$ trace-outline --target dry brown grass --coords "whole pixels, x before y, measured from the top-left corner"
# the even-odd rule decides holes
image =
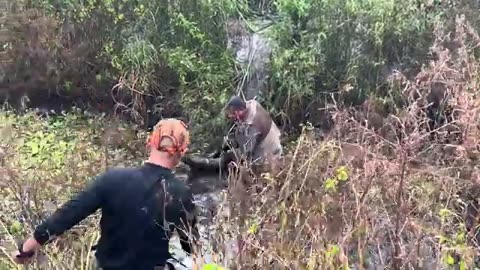
[[[459,16],[455,33],[447,38],[440,28],[436,33],[437,38],[432,47],[433,61],[422,70],[415,80],[409,81],[400,72],[391,76],[392,88],[401,87],[406,106],[399,109],[400,113],[381,120],[383,124],[373,128],[368,120],[369,109],[360,113],[338,108],[334,116],[336,126],[323,142],[316,141],[312,130],[306,128],[301,136],[288,152],[283,170],[277,175],[266,174],[253,178],[243,168],[241,175],[231,174],[229,188],[225,193],[225,202],[217,212],[213,229],[216,233],[217,254],[223,254],[222,245],[230,238],[241,239],[240,252],[234,263],[238,269],[401,269],[446,269],[448,264],[464,265],[466,269],[472,269],[478,248],[475,243],[475,218],[465,218],[475,212],[472,198],[478,197],[477,186],[480,181],[479,158],[480,107],[478,74],[479,60],[473,55],[479,44],[476,32]],[[50,151],[45,160],[50,161],[56,152],[62,152],[64,163],[20,163],[27,153],[9,150],[8,145],[18,147],[26,142],[12,141],[8,143],[2,142],[2,196],[6,197],[1,206],[2,237],[1,252],[7,254],[12,238],[31,231],[32,226],[39,220],[51,201],[54,207],[66,199],[68,194],[83,185],[86,178],[113,164],[123,163],[134,164],[141,155],[134,151],[142,148],[143,138],[117,138],[104,148],[95,144],[109,129],[99,128],[102,122],[91,122],[75,135],[74,152],[65,148]],[[97,236],[94,217],[58,239],[45,250],[49,257],[45,269],[91,269],[89,249]],[[12,130],[21,138],[33,138],[36,134],[18,135],[23,132],[18,126]],[[38,130],[41,122],[28,122],[28,130]],[[444,120],[431,122],[431,115],[446,115]],[[7,255],[0,258],[0,264],[12,266]],[[57,141],[70,141],[59,132]],[[124,148],[125,140],[129,142],[131,151]],[[434,108],[428,108],[428,102],[437,102]],[[16,221],[26,219],[17,229]],[[447,43],[453,50],[445,49]]]
[[[478,250],[473,237],[475,229],[471,218],[466,219],[466,205],[472,205],[472,198],[477,198],[476,187],[479,181],[479,157],[480,107],[478,75],[479,62],[474,53],[480,43],[477,34],[462,17],[457,17],[455,33],[448,36],[439,29],[436,33],[437,38],[431,49],[434,60],[426,66],[414,81],[408,81],[400,72],[391,76],[392,85],[402,86],[406,105],[398,115],[389,115],[380,127],[375,128],[350,110],[337,109],[335,116],[336,127],[323,142],[314,141],[312,131],[306,129],[285,159],[285,166],[280,174],[275,176],[265,174],[260,177],[232,177],[225,207],[229,211],[222,211],[217,217],[219,231],[217,242],[225,242],[225,231],[241,242],[241,252],[233,264],[239,269],[343,269],[347,267],[359,269],[442,269],[455,264],[471,269]],[[445,49],[446,44],[455,44],[455,50]],[[432,115],[439,115],[433,123]],[[362,110],[364,116],[369,112]]]

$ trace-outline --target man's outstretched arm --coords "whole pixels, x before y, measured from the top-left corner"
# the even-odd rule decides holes
[[[105,176],[101,175],[91,183],[83,190],[63,205],[35,229],[33,236],[26,240],[23,245],[23,252],[27,253],[35,251],[51,239],[62,234],[91,214],[95,212],[101,205],[103,198],[102,194],[105,187]],[[23,261],[19,260],[17,262],[21,263]]]

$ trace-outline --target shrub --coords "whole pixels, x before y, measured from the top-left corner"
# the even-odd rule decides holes
[[[128,113],[139,123],[146,120],[146,110],[159,117],[185,116],[196,126],[200,127],[200,133],[223,127],[218,112],[232,87],[234,72],[234,62],[226,47],[225,21],[238,10],[236,1],[185,1],[176,3],[139,1],[93,1],[79,2],[40,0],[33,0],[24,3],[22,10],[9,16],[7,26],[9,54],[12,64],[8,70],[5,95],[16,102],[23,94],[30,94],[33,106],[40,102],[34,102],[52,92],[89,102],[86,107],[100,108],[104,112]]]
[[[135,132],[120,122],[102,117],[89,118],[78,113],[50,119],[42,119],[32,113],[23,116],[19,116],[3,111],[0,115],[2,125],[0,142],[1,164],[1,190],[2,202],[0,206],[0,234],[2,253],[0,262],[12,266],[6,256],[15,249],[15,239],[26,237],[39,222],[80,189],[92,178],[110,166],[122,166],[137,165],[142,161],[144,145],[140,144],[145,140],[144,134]],[[96,223],[99,217],[95,215],[90,217],[58,239],[45,250],[50,260],[41,260],[47,269],[74,269],[91,267],[90,249],[97,239]]]
[[[295,146],[288,150],[282,172],[277,175],[265,174],[257,176],[248,173],[248,169],[231,177],[224,207],[229,211],[220,211],[217,217],[217,243],[224,243],[231,238],[240,243],[240,254],[232,263],[243,269],[298,269],[403,268],[428,269],[456,266],[465,269],[475,265],[478,233],[476,225],[479,176],[478,164],[479,156],[478,141],[480,104],[478,100],[478,59],[476,55],[477,34],[462,16],[457,16],[455,33],[448,38],[438,27],[435,33],[435,41],[431,49],[434,59],[417,77],[410,80],[398,73],[391,83],[403,85],[406,107],[397,115],[389,115],[381,129],[372,128],[367,120],[357,121],[355,111],[338,108],[334,116],[336,126],[323,142],[316,141],[312,127],[305,127]],[[436,115],[443,115],[443,119],[436,118],[432,129],[427,100],[434,92],[436,83],[443,85],[444,93],[440,98],[442,105],[434,108]],[[457,44],[452,52],[444,47],[452,43]]]
[[[280,0],[275,3],[282,19],[274,25],[273,38],[277,42],[272,58],[272,75],[275,86],[269,95],[276,112],[282,112],[291,117],[298,112],[311,112],[311,122],[317,123],[320,119],[314,119],[315,111],[326,102],[336,101],[348,105],[360,105],[369,95],[387,97],[395,94],[385,85],[387,76],[394,70],[403,70],[415,75],[427,55],[428,47],[432,40],[431,34],[435,23],[448,9],[438,8],[427,12],[427,7],[418,5],[417,1],[358,1],[354,0],[336,1],[302,1]]]
[[[373,97],[358,110],[341,106],[334,107],[334,129],[321,141],[316,140],[315,130],[310,126],[306,127],[297,141],[288,148],[283,169],[278,175],[266,174],[256,176],[248,173],[248,168],[241,168],[239,175],[232,174],[224,203],[217,213],[214,227],[217,253],[225,257],[229,253],[220,247],[231,239],[242,239],[236,263],[242,269],[282,269],[287,268],[334,269],[360,266],[426,268],[437,268],[454,265],[464,269],[474,264],[478,240],[475,209],[480,177],[479,162],[480,104],[478,98],[478,34],[463,16],[456,16],[453,26],[448,23],[434,29],[429,62],[413,75],[395,71],[387,77],[385,86],[402,105],[379,113],[377,109],[386,99]],[[327,28],[326,32],[299,32],[297,44],[278,45],[273,63],[278,90],[273,100],[278,107],[288,101],[286,112],[301,111],[306,96],[313,101],[318,97],[318,74],[331,88],[352,85],[361,90],[363,70],[355,69],[353,63],[371,68],[374,72],[376,90],[380,68],[372,62],[393,63],[395,59],[386,52],[387,44],[416,52],[426,49],[412,41],[418,37],[428,45],[431,25],[424,26],[422,19],[440,14],[416,7],[410,2],[367,1],[359,8],[359,2],[347,1],[342,5],[327,1],[315,2],[282,0],[277,2],[278,13],[283,12],[290,23],[278,22],[274,36],[280,37],[281,33],[298,34],[286,26]],[[110,164],[136,164],[143,148],[144,136],[118,123],[103,118],[83,119],[77,114],[70,114],[66,117],[43,120],[32,114],[20,117],[4,112],[1,116],[2,153],[2,195],[6,198],[1,205],[2,238],[6,236],[9,242],[22,231],[29,231],[47,213],[71,192],[83,185],[85,181]],[[51,269],[87,267],[89,248],[95,239],[92,217],[57,241],[48,251],[51,258],[47,265]],[[193,56],[171,46],[162,47],[170,54],[166,62],[184,71],[183,93],[196,89],[204,80],[195,81],[189,73],[192,63],[207,63],[203,57]],[[352,58],[345,46],[354,43],[358,24],[367,26],[367,42],[360,47],[372,58]],[[205,88],[213,91],[212,85],[224,81],[223,72],[216,70],[219,79]],[[133,45],[154,51],[142,40]],[[126,75],[124,87],[131,87],[134,80]],[[338,59],[347,77],[332,64]],[[338,73],[335,81],[326,75],[330,70]],[[285,36],[278,42],[286,44],[293,41]],[[314,10],[323,19],[316,22]],[[415,27],[426,27],[421,31],[415,32]],[[337,49],[348,55],[332,53]],[[314,46],[308,48],[309,37]],[[378,25],[380,18],[387,23]],[[188,32],[195,37],[199,32]],[[366,6],[372,9],[366,15]]]
[[[7,87],[13,99],[17,99],[25,93],[40,93],[31,99],[39,99],[47,91],[90,99],[91,106],[107,111],[128,113],[138,121],[148,121],[148,114],[154,114],[158,117],[186,116],[196,128],[194,139],[202,141],[214,131],[219,133],[225,125],[218,113],[228,96],[237,85],[236,66],[231,53],[227,48],[226,25],[230,18],[239,18],[248,22],[258,20],[257,14],[269,11],[267,19],[272,18],[271,37],[273,48],[270,74],[271,86],[264,99],[273,113],[279,116],[283,126],[294,129],[307,118],[318,125],[317,109],[329,101],[358,105],[369,95],[380,96],[384,102],[394,102],[399,93],[389,90],[385,79],[396,69],[401,70],[410,77],[415,75],[426,58],[434,23],[441,18],[445,24],[452,24],[447,19],[457,12],[471,10],[474,4],[464,0],[456,6],[451,3],[420,4],[415,1],[361,1],[355,0],[333,1],[294,1],[290,0],[260,1],[179,1],[175,2],[117,1],[94,1],[78,2],[47,0],[31,0],[24,3],[22,12],[8,22],[11,35],[7,45],[13,65],[9,69]]]

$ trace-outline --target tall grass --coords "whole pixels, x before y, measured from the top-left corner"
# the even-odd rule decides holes
[[[447,269],[454,266],[472,270],[477,252],[475,219],[477,212],[472,208],[478,195],[480,153],[478,145],[480,117],[478,73],[479,61],[474,55],[478,41],[478,35],[460,15],[456,20],[456,32],[448,36],[438,28],[435,33],[436,38],[431,49],[434,60],[422,69],[417,77],[409,80],[400,73],[392,74],[390,87],[401,87],[405,106],[397,109],[400,113],[383,118],[380,127],[370,126],[370,114],[377,114],[374,107],[366,106],[360,111],[338,108],[334,109],[335,129],[322,141],[318,141],[312,128],[305,128],[301,136],[288,152],[283,169],[278,175],[265,174],[257,178],[245,172],[231,179],[225,206],[229,211],[220,211],[216,218],[219,225],[218,242],[224,244],[226,232],[241,245],[240,255],[234,263],[239,269],[370,269]],[[439,97],[441,105],[429,104],[436,93],[435,87],[443,87]],[[432,112],[438,116],[432,124]],[[455,49],[446,49],[453,44]]]
[[[282,169],[278,174],[252,175],[247,167],[231,173],[228,190],[223,192],[225,200],[219,207],[211,229],[215,236],[210,244],[221,264],[226,254],[225,244],[232,239],[239,243],[239,254],[234,254],[231,268],[246,269],[370,269],[447,269],[454,266],[464,269],[472,269],[477,254],[475,201],[480,181],[478,140],[480,133],[479,94],[477,46],[479,41],[476,31],[459,15],[454,34],[443,33],[441,28],[436,29],[434,42],[431,48],[432,60],[415,78],[409,79],[400,72],[389,77],[389,87],[399,89],[404,106],[394,109],[398,113],[385,116],[376,110],[375,102],[367,103],[359,110],[337,106],[332,109],[335,128],[318,141],[314,128],[306,126],[298,140],[289,145]],[[74,113],[59,119],[44,120],[33,114],[21,116],[1,113],[1,193],[1,265],[13,267],[9,255],[13,250],[14,238],[24,236],[43,218],[93,176],[110,166],[140,164],[143,153],[145,136],[122,124],[103,118],[86,118]],[[42,269],[92,269],[90,248],[97,238],[97,217],[92,216],[42,250],[47,257]],[[379,119],[381,125],[373,125],[373,119]]]

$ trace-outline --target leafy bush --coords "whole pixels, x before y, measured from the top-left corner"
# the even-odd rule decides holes
[[[236,1],[183,1],[177,2],[161,1],[157,2],[139,1],[90,1],[82,2],[43,0],[26,1],[21,12],[8,18],[12,38],[8,40],[11,48],[9,52],[13,63],[9,70],[8,95],[14,100],[25,94],[55,90],[59,93],[93,100],[89,106],[97,107],[96,103],[103,103],[103,111],[127,112],[139,121],[146,120],[145,112],[150,109],[153,114],[163,117],[184,115],[204,133],[222,125],[218,112],[232,87],[232,80],[234,76],[234,62],[226,47],[225,21],[240,8]],[[33,99],[40,98],[36,94]],[[115,103],[108,102],[112,98]]]
[[[212,231],[216,232],[216,253],[221,259],[229,253],[221,248],[222,244],[240,239],[240,252],[233,257],[240,268],[276,268],[336,269],[356,266],[437,268],[455,265],[464,268],[474,264],[478,240],[478,232],[475,224],[478,211],[474,209],[480,179],[478,142],[480,111],[477,93],[479,64],[476,48],[479,37],[463,16],[456,16],[455,33],[447,35],[440,26],[434,31],[435,41],[431,47],[432,62],[411,80],[399,72],[389,79],[392,88],[402,86],[405,108],[398,108],[399,113],[385,118],[381,128],[374,128],[360,118],[355,110],[336,108],[334,117],[337,124],[322,142],[317,140],[311,126],[306,126],[297,142],[287,147],[284,165],[279,174],[251,175],[247,168],[241,168],[240,173],[231,175],[225,203],[217,211]],[[145,136],[111,119],[100,117],[93,118],[72,114],[60,118],[42,119],[34,114],[20,115],[1,113],[2,192],[3,199],[1,206],[2,243],[11,243],[13,237],[24,231],[29,232],[38,221],[90,178],[108,166],[140,163]],[[46,250],[49,256],[48,269],[91,267],[89,249],[97,236],[94,229],[94,216],[58,240]],[[432,108],[434,114],[442,116],[432,120],[427,102],[438,85],[443,85],[442,105]],[[2,258],[2,263],[10,265],[8,258]],[[12,250],[2,244],[2,251]]]
[[[120,122],[101,117],[89,118],[76,112],[62,117],[42,119],[32,113],[22,116],[15,115],[7,112],[0,113],[1,125],[0,129],[1,177],[0,181],[2,201],[0,205],[0,234],[2,255],[0,259],[1,263],[10,263],[6,256],[16,248],[14,240],[32,232],[33,227],[65,201],[74,193],[83,188],[86,182],[109,166],[123,166],[139,164],[142,160],[144,147],[140,147],[145,138],[144,134],[135,132]],[[46,251],[50,258],[47,264],[47,269],[59,269],[91,266],[90,249],[96,240],[97,234],[95,228],[98,216],[92,216],[58,239]]]
[[[146,121],[145,109],[161,116],[187,116],[195,127],[200,127],[195,137],[203,142],[204,135],[219,132],[224,124],[217,112],[235,85],[236,68],[231,53],[227,50],[226,23],[229,18],[240,18],[249,21],[257,19],[256,15],[267,10],[273,15],[271,37],[274,48],[271,64],[271,86],[266,100],[273,112],[284,116],[284,124],[295,127],[304,120],[307,110],[314,121],[316,109],[331,98],[350,104],[360,104],[369,94],[394,99],[397,94],[387,89],[385,79],[396,68],[414,76],[426,57],[435,21],[471,6],[466,0],[453,9],[451,4],[420,5],[415,1],[361,1],[355,0],[333,1],[295,1],[289,0],[261,1],[161,1],[157,2],[112,0],[79,2],[52,0],[31,0],[25,2],[23,15],[9,20],[15,26],[11,43],[11,57],[16,63],[8,77],[17,79],[10,79],[10,91],[31,92],[53,89],[75,96],[89,96],[102,106],[104,111],[112,111],[113,104],[107,101],[113,97],[116,111],[129,112],[137,119]]]
[[[108,98],[113,97],[117,109],[141,118],[144,106],[163,116],[186,115],[195,130],[193,138],[197,143],[219,134],[224,123],[219,112],[235,82],[235,62],[227,48],[225,25],[229,18],[254,19],[255,13],[274,12],[271,36],[274,46],[271,62],[271,85],[266,100],[273,112],[283,116],[284,126],[295,127],[307,117],[316,125],[316,111],[327,102],[333,103],[336,126],[322,143],[314,139],[316,134],[307,128],[287,152],[284,170],[278,175],[267,174],[257,177],[232,175],[228,199],[229,215],[221,211],[217,214],[218,242],[225,243],[232,233],[244,243],[238,259],[241,268],[302,267],[309,269],[335,269],[354,265],[407,266],[472,265],[478,235],[473,217],[479,215],[470,199],[478,197],[479,168],[478,35],[478,3],[469,0],[422,3],[418,1],[361,0],[183,1],[102,1],[32,0],[23,2],[23,10],[7,17],[8,36],[6,46],[10,60],[7,86],[0,86],[11,97],[33,92],[37,99],[55,91],[81,97],[88,96],[111,110]],[[109,166],[138,164],[143,156],[144,136],[138,129],[103,116],[90,118],[75,112],[63,117],[43,119],[31,113],[22,116],[3,111],[0,115],[1,131],[1,212],[0,251],[4,253],[12,248],[4,245],[23,232],[30,232],[35,224],[93,176]],[[93,216],[60,239],[49,249],[48,269],[90,267],[89,250],[96,237]],[[357,111],[343,105],[360,105],[366,98],[368,102]],[[473,19],[470,26],[459,13]],[[3,256],[0,262],[9,265],[10,261]]]
[[[267,173],[260,176],[249,173],[248,168],[240,168],[238,174],[231,176],[225,204],[226,211],[220,211],[217,217],[217,243],[225,243],[229,238],[237,242],[241,252],[231,263],[243,269],[344,269],[361,268],[464,269],[478,267],[478,194],[480,181],[478,135],[480,131],[479,74],[479,61],[475,49],[478,43],[478,35],[463,16],[456,16],[454,34],[443,33],[444,27],[437,28],[431,53],[434,60],[414,78],[408,79],[402,74],[396,74],[391,83],[403,85],[406,106],[396,115],[390,115],[379,129],[369,125],[369,121],[357,119],[356,110],[337,108],[334,114],[336,126],[323,141],[315,140],[316,134],[311,126],[305,127],[296,144],[287,151],[283,168],[278,175]],[[427,100],[435,93],[435,85],[442,85],[444,91],[440,98],[443,105],[432,108],[439,117],[432,126],[428,110],[432,109]],[[455,49],[447,49],[453,44]]]
[[[405,71],[419,69],[428,53],[428,47],[432,40],[431,33],[436,22],[448,9],[439,8],[430,12],[416,1],[385,1],[381,0],[361,1],[354,0],[334,1],[302,1],[280,0],[276,2],[281,19],[274,25],[273,38],[277,42],[272,58],[272,73],[275,85],[270,94],[274,107],[291,115],[298,111],[315,111],[318,106],[309,107],[316,102],[332,101],[332,97],[349,105],[360,105],[368,95],[383,96],[391,95],[388,87],[384,87],[386,77],[395,69]]]

